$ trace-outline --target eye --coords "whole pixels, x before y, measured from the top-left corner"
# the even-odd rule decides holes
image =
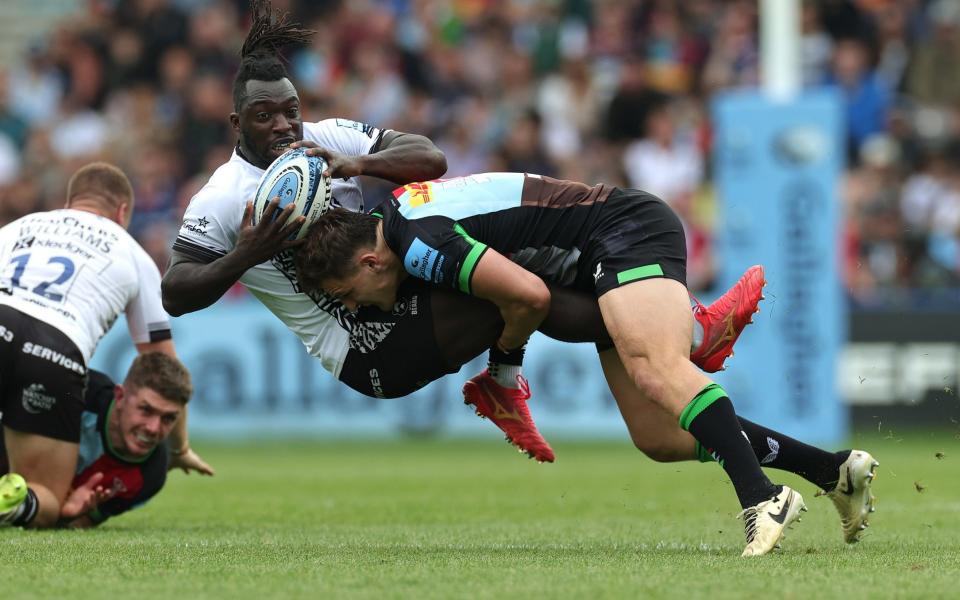
[[[290,117],[294,117],[294,118],[299,116],[299,108],[297,107],[291,107],[287,112],[288,116]]]
[[[270,119],[270,114],[266,112],[258,112],[255,117],[258,121],[266,121]]]
[[[177,417],[172,415],[166,415],[162,417],[162,420],[164,424],[169,425],[175,423]]]

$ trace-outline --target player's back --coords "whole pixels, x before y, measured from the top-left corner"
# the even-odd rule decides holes
[[[452,219],[465,234],[510,257],[513,261],[542,276],[563,283],[572,283],[580,253],[589,241],[595,225],[602,216],[604,204],[614,188],[607,185],[594,186],[537,175],[517,173],[485,173],[450,179],[410,184],[394,191],[396,209],[407,221],[420,221],[425,225],[434,217]]]
[[[120,225],[108,219],[85,211],[62,209],[26,215],[0,229],[0,304],[9,306],[59,329],[74,342],[88,360],[99,340],[140,291],[143,267],[152,264],[144,251]]]

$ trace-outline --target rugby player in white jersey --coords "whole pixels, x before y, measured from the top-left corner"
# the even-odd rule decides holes
[[[46,527],[56,524],[71,484],[77,463],[87,365],[100,340],[121,313],[126,315],[130,335],[139,352],[160,352],[175,356],[168,317],[160,303],[160,273],[148,255],[126,231],[134,206],[133,192],[127,177],[113,165],[95,162],[80,169],[69,179],[65,209],[30,214],[0,228],[0,408],[10,472],[0,479],[0,524]],[[188,447],[184,418],[172,438],[175,465],[206,472],[210,469]]]
[[[252,199],[264,170],[289,147],[304,146],[326,159],[333,181],[332,204],[353,211],[365,210],[357,176],[373,176],[401,184],[438,178],[447,170],[445,156],[425,137],[371,126],[348,119],[331,118],[317,122],[303,122],[297,93],[275,51],[278,47],[308,41],[312,33],[271,14],[269,2],[254,0],[253,24],[241,51],[241,64],[233,85],[234,112],[229,117],[239,141],[229,161],[218,169],[188,205],[163,284],[163,306],[175,316],[209,307],[238,280],[302,340],[308,352],[341,381],[369,397],[400,397],[460,367],[486,349],[491,349],[491,368],[471,380],[465,389],[467,401],[502,429],[510,441],[537,460],[553,461],[553,452],[536,428],[525,404],[530,392],[519,371],[522,349],[496,349],[495,344],[503,322],[492,304],[422,284],[413,278],[401,290],[396,306],[388,312],[371,307],[352,312],[328,295],[302,293],[295,274],[292,254],[298,243],[287,239],[298,223],[283,227],[293,207],[286,207],[275,220],[264,219],[251,227]],[[752,271],[713,307],[697,307],[703,334],[693,362],[709,370],[719,369],[761,298],[762,271]],[[540,330],[565,341],[608,341],[594,298],[559,288],[556,293],[582,298],[563,302],[565,313],[553,313]]]

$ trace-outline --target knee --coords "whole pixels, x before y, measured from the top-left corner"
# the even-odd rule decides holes
[[[688,453],[670,444],[657,440],[641,439],[633,438],[633,442],[636,448],[653,461],[658,462],[665,463],[689,460]]]
[[[667,379],[668,367],[660,360],[653,359],[642,355],[641,357],[632,357],[627,366],[628,374],[639,391],[645,396],[656,401],[663,398],[667,388]]]

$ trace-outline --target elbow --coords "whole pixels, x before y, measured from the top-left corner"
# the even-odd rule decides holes
[[[533,308],[541,319],[545,318],[549,311],[551,302],[551,296],[549,291],[545,285],[541,285],[542,290],[538,294],[532,305]]]
[[[178,305],[174,299],[174,294],[172,294],[166,281],[161,282],[161,300],[164,311],[172,317],[178,317],[188,312]]]
[[[177,306],[177,305],[166,297],[162,297],[162,304],[164,309],[170,316],[174,317],[178,317],[183,315],[186,311]]]
[[[543,281],[538,277],[534,276],[531,280],[529,288],[525,294],[524,304],[532,319],[536,318],[541,321],[545,318],[549,311],[551,300],[551,295],[549,290]]]
[[[438,148],[434,146],[427,158],[426,164],[428,173],[426,179],[436,179],[442,177],[446,172],[448,168],[447,161],[444,153]]]

